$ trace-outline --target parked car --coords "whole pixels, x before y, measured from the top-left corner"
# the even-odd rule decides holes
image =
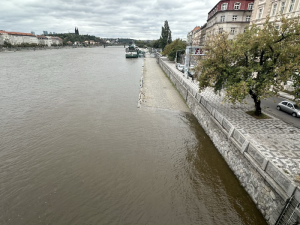
[[[178,70],[178,66],[180,65],[180,63],[176,63],[176,67]]]
[[[292,116],[296,117],[300,117],[300,109],[299,105],[296,104],[296,103],[289,101],[286,100],[281,102],[277,105],[277,110],[281,110],[291,114]]]
[[[189,70],[188,72],[188,76],[194,78],[195,72],[194,70]]]
[[[184,72],[184,67],[185,69],[184,65],[180,64],[181,65],[178,65],[177,69],[182,72]]]

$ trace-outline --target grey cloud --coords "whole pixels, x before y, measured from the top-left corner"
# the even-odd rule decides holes
[[[185,38],[188,31],[192,30],[196,25],[203,25],[207,19],[207,14],[218,1],[216,0],[211,1],[205,0],[201,1],[187,0],[183,1],[175,0],[152,0],[148,1],[142,0],[0,0],[0,30],[10,30],[24,32],[34,31],[38,34],[45,30],[59,33],[62,32],[73,32],[75,26],[79,27],[80,33],[88,34],[103,37],[128,37],[142,39],[158,39],[165,20],[168,20],[172,33],[172,38]]]

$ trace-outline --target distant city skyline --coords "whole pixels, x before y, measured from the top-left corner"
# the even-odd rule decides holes
[[[119,0],[104,0],[100,1],[92,0],[88,1],[80,0],[57,0],[49,1],[33,0],[29,1],[19,0],[2,0],[0,3],[0,30],[31,33],[32,30],[36,34],[43,34],[44,31],[59,33],[74,33],[74,28],[78,27],[81,34],[87,34],[105,38],[129,38],[145,40],[159,39],[164,21],[168,20],[170,28],[172,32],[172,39],[180,38],[182,39],[186,38],[187,33],[192,30],[195,26],[201,26],[205,24],[207,19],[207,15],[211,8],[220,1],[214,0],[210,1],[206,0],[201,1],[187,0],[183,3],[182,1],[176,0],[171,1],[167,0],[147,1],[137,0],[129,0],[125,1]]]

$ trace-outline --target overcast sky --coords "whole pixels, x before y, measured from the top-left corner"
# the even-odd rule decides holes
[[[79,28],[79,33],[93,35],[100,37],[125,38],[131,38],[144,40],[149,39],[151,40],[160,38],[161,28],[167,19],[172,33],[173,40],[177,38],[186,38],[187,33],[196,26],[201,26],[206,22],[208,13],[219,0],[187,0],[183,1],[179,0],[0,0],[0,30],[23,32],[29,33],[33,31],[37,34],[41,34],[44,30],[49,32],[64,33],[70,32],[74,33],[75,26]]]

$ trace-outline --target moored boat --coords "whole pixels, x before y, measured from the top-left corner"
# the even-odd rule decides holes
[[[133,43],[132,45],[130,45],[127,49],[126,47],[126,52],[125,54],[126,58],[138,58],[139,56],[139,51]]]

